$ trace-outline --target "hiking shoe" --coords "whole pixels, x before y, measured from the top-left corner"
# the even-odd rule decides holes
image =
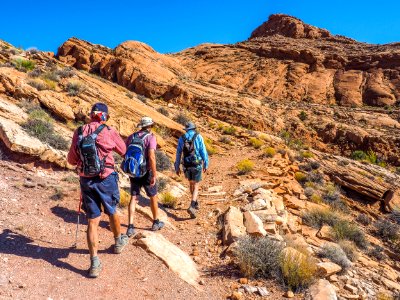
[[[124,248],[128,243],[129,239],[127,235],[123,234],[121,234],[117,239],[116,237],[114,248],[114,253],[116,254],[120,254]]]
[[[96,266],[93,264],[92,263],[88,271],[88,276],[91,278],[97,278],[102,270],[102,264],[100,263]]]
[[[187,210],[187,211],[192,219],[195,219],[196,218],[196,214],[197,212],[195,207],[191,205]]]
[[[164,227],[165,224],[163,224],[165,223],[157,219],[153,221],[152,230],[153,231],[157,231]]]
[[[130,224],[128,227],[126,234],[129,238],[130,237],[136,234],[136,232],[133,224]]]
[[[192,201],[191,204],[191,206],[195,208],[197,210],[199,210],[200,209],[199,204],[199,202],[197,201]]]

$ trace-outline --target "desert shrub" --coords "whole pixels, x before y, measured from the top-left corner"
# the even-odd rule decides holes
[[[130,202],[131,198],[130,192],[123,188],[120,188],[119,193],[120,191],[120,198],[119,207],[121,207],[123,208],[128,206]]]
[[[281,269],[283,280],[290,290],[297,290],[305,288],[311,284],[314,280],[317,269],[315,259],[307,252],[291,251],[287,248],[290,251],[284,251],[281,257]]]
[[[335,263],[342,267],[343,271],[351,267],[352,266],[351,262],[348,258],[345,253],[340,246],[325,244],[321,247],[321,248],[318,254],[320,257],[327,258],[334,263]]]
[[[30,100],[32,99],[26,99],[24,98],[19,102],[16,104],[26,112],[29,113],[34,110],[38,109],[42,109],[37,101]]]
[[[305,175],[303,172],[296,172],[295,175],[295,179],[299,182],[305,182],[307,179],[306,173]]]
[[[206,138],[204,141],[207,153],[211,156],[217,153],[217,150],[213,144],[213,141],[210,139]]]
[[[391,296],[391,295],[384,292],[378,292],[378,294],[376,296],[376,300],[396,300],[400,299],[400,298],[398,298]]]
[[[261,140],[254,137],[253,137],[249,139],[249,144],[256,149],[257,149],[261,148],[264,144],[265,143]]]
[[[165,190],[170,180],[169,179],[164,177],[161,177],[157,179],[157,188],[159,192],[161,192]]]
[[[398,239],[399,237],[399,226],[396,224],[391,222],[391,221],[385,219],[383,220],[379,220],[374,223],[375,231],[378,236],[385,241],[394,241]]]
[[[355,224],[343,219],[341,219],[333,224],[331,230],[332,235],[336,241],[347,240],[352,241],[360,248],[365,248],[367,247],[367,243],[364,232]]]
[[[308,116],[306,112],[305,111],[301,111],[298,115],[298,116],[301,121],[305,121],[306,120]]]
[[[384,248],[376,245],[376,246],[371,247],[367,252],[368,256],[372,257],[378,260],[379,261],[381,261],[385,259],[384,250]]]
[[[267,237],[259,238],[255,238],[248,236],[239,239],[235,251],[238,261],[239,268],[243,274],[248,277],[253,277],[260,276],[266,278],[279,277],[280,262],[280,258],[283,248],[283,244],[280,242],[272,240]]]
[[[340,241],[339,244],[340,248],[343,250],[347,257],[351,262],[353,262],[357,261],[358,257],[358,254],[357,249],[354,243],[350,241],[342,240],[344,241]]]
[[[128,98],[133,99],[133,97],[134,97],[132,93],[127,92],[126,94],[125,94]]]
[[[310,201],[314,203],[321,204],[319,203],[323,202],[323,200],[321,196],[319,194],[315,193],[310,197]]]
[[[74,184],[79,183],[79,177],[75,175],[69,175],[65,177],[61,180],[63,181],[71,184],[76,183]]]
[[[312,169],[309,163],[307,163],[299,165],[300,170],[305,171],[303,172],[308,172],[312,171]]]
[[[305,224],[312,227],[316,228],[320,228],[325,224],[332,226],[336,223],[341,219],[340,215],[336,212],[328,209],[312,209],[314,210],[307,211],[303,214],[302,218]]]
[[[363,225],[367,226],[367,225],[371,224],[371,219],[368,215],[361,213],[356,217],[356,221],[362,224]]]
[[[165,207],[172,208],[176,208],[178,202],[176,197],[174,196],[169,192],[163,192],[160,196],[160,200],[161,204]]]
[[[167,138],[171,136],[171,130],[167,127],[162,125],[158,125],[158,124],[154,127],[154,131],[163,138]]]
[[[314,170],[319,169],[320,167],[320,163],[316,161],[310,161],[309,164],[310,168]]]
[[[313,157],[313,153],[309,151],[302,151],[301,154],[302,157],[307,158],[311,158]]]
[[[367,155],[364,151],[358,150],[355,151],[351,153],[351,158],[355,160],[365,160],[367,156]]]
[[[323,174],[320,172],[316,170],[314,170],[310,172],[306,175],[308,181],[316,183],[323,183]]]
[[[306,187],[304,190],[305,197],[306,195],[309,199],[315,192],[315,191],[314,189],[310,187]]]
[[[219,142],[226,144],[231,144],[232,142],[230,138],[231,137],[225,136],[221,136],[219,140]]]
[[[238,171],[239,174],[242,175],[249,173],[254,169],[254,162],[248,159],[245,159],[237,163],[236,167]]]
[[[349,164],[349,162],[345,160],[340,160],[336,163],[340,166],[345,166]]]
[[[400,167],[397,167],[396,169],[396,173],[399,174],[400,174]]]
[[[287,146],[289,144],[291,139],[291,135],[289,131],[283,130],[279,133],[279,135],[284,141]]]
[[[284,155],[288,152],[284,149],[280,149],[282,148],[278,149],[278,151],[277,152],[282,155]]]
[[[339,187],[333,184],[328,184],[325,188],[325,193],[323,196],[324,201],[332,207],[341,210],[345,211],[348,209],[347,205],[341,198],[341,191]]]
[[[235,135],[237,131],[237,129],[233,126],[224,126],[222,129],[223,134],[230,135]]]
[[[271,157],[275,156],[276,152],[274,148],[272,147],[266,147],[264,150],[264,155],[267,157],[273,158]]]
[[[52,81],[56,82],[60,81],[60,76],[57,74],[56,70],[51,71],[47,72],[41,76],[44,77],[42,78],[48,79]]]
[[[160,150],[156,150],[155,154],[156,158],[156,166],[157,170],[161,171],[170,170],[172,165],[170,158],[164,152]]]
[[[62,188],[58,186],[55,186],[54,189],[54,194],[51,196],[50,197],[51,200],[57,200],[55,201],[62,200],[65,196],[65,194]]]
[[[73,68],[71,67],[64,67],[66,68],[56,70],[55,73],[61,78],[70,78],[74,76],[75,74],[75,72]]]
[[[14,60],[13,59],[12,63],[16,69],[23,72],[32,71],[35,67],[35,62],[28,60],[20,58],[18,58]]]
[[[180,124],[185,126],[187,123],[191,121],[189,116],[186,114],[182,112],[179,113],[172,119],[176,122]]]
[[[138,94],[137,97],[140,101],[146,104],[148,100],[148,98],[146,96]]]
[[[370,149],[366,152],[359,150],[354,151],[351,155],[352,159],[360,161],[370,162],[369,163],[378,165],[382,167],[386,167],[387,163],[380,159],[379,159],[377,155],[374,151]]]
[[[32,119],[38,119],[46,121],[51,122],[52,119],[51,118],[49,114],[44,110],[39,107],[32,110],[28,113],[29,118]]]
[[[81,93],[86,90],[86,87],[82,84],[78,82],[68,82],[65,87],[65,91],[67,92],[68,96],[76,96],[80,94]]]
[[[169,114],[168,110],[164,107],[159,107],[157,110],[158,112],[167,117],[169,116]]]
[[[40,52],[37,48],[33,47],[26,49],[26,53],[27,52],[31,54],[36,54]]]
[[[28,79],[27,84],[37,89],[38,91],[47,90],[48,88],[47,84],[42,81],[43,80],[36,79],[34,80],[29,80]]]
[[[46,143],[54,148],[62,150],[68,150],[68,145],[69,147],[68,141],[56,133],[55,133],[53,124],[48,121],[40,119],[29,118],[27,122],[21,126],[31,135]]]
[[[36,78],[42,75],[42,73],[40,69],[36,68],[34,69],[28,73],[28,76],[32,78]]]
[[[50,79],[46,78],[44,78],[43,81],[46,85],[48,90],[55,90],[57,85],[58,84],[54,81]]]

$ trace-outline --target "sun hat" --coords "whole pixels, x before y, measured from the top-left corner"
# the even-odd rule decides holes
[[[187,122],[189,123],[186,123],[184,130],[187,131],[194,129],[196,129],[196,125],[192,122]]]
[[[137,127],[141,128],[150,126],[154,124],[153,120],[151,119],[153,118],[147,117],[143,117],[140,122],[137,126]]]

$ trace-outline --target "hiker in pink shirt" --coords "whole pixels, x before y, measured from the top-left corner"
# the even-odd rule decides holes
[[[74,133],[67,159],[69,163],[76,166],[80,177],[80,182],[82,202],[82,208],[86,213],[88,219],[87,238],[91,261],[89,272],[89,277],[98,277],[102,269],[102,265],[97,255],[99,242],[98,235],[98,228],[101,217],[102,210],[109,216],[110,226],[115,238],[114,252],[119,254],[128,242],[128,237],[121,233],[119,214],[117,214],[116,207],[120,200],[118,184],[118,175],[114,169],[114,159],[112,154],[113,150],[123,157],[126,151],[126,147],[124,142],[116,130],[104,124],[109,119],[108,108],[104,103],[97,103],[92,107],[91,114],[91,122],[78,128]]]

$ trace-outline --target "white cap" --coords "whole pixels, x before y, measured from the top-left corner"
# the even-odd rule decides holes
[[[147,127],[153,125],[154,123],[152,119],[153,118],[147,117],[143,117],[140,122],[137,126],[137,127],[144,128],[142,127]]]

